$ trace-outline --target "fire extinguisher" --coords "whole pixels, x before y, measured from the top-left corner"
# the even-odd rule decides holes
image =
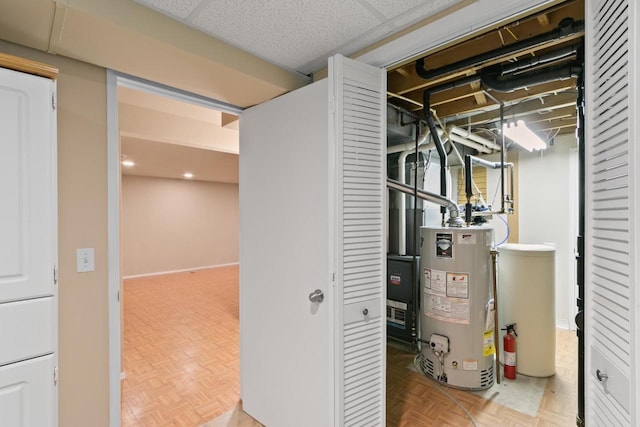
[[[516,379],[516,338],[517,334],[515,330],[516,324],[507,324],[504,329],[506,333],[503,340],[504,358],[504,377],[508,379]]]

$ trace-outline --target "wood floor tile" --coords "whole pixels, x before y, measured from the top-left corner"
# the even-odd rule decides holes
[[[128,280],[124,284],[124,332],[123,365],[126,377],[122,382],[122,426],[145,426],[262,427],[243,411],[239,403],[238,267],[216,269]],[[574,426],[577,405],[577,339],[574,332],[557,330],[556,375],[548,379],[536,416],[532,417],[472,393],[446,388],[447,392],[462,404],[481,426],[527,427]],[[387,357],[387,427],[472,426],[471,421],[460,408],[438,390],[433,382],[406,367],[412,362],[413,354],[388,346]]]
[[[123,367],[126,377],[122,382],[122,426],[198,426],[233,409],[239,400],[238,266],[125,280],[123,306],[124,316]]]

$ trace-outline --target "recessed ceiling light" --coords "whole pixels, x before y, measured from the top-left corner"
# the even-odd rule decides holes
[[[123,166],[127,167],[131,167],[135,165],[135,163],[133,161],[129,160],[124,160],[121,162]]]
[[[187,179],[189,179],[193,178],[193,174],[189,172],[187,172],[183,174],[183,177]]]

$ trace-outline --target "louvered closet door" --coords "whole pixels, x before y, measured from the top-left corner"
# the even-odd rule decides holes
[[[386,76],[384,71],[337,55],[330,63],[330,71],[334,79],[334,113],[330,123],[331,131],[335,138],[336,181],[336,289],[337,305],[336,346],[338,357],[336,364],[336,380],[337,390],[336,413],[338,426],[382,426],[385,422],[385,333],[386,329],[384,311],[385,285],[386,187]]]
[[[632,30],[637,24],[636,2],[631,0],[587,0],[586,80],[587,96],[586,187],[586,289],[587,293],[586,340],[586,423],[593,426],[620,426],[639,425],[636,390],[638,357],[636,349],[637,323],[636,293],[638,285],[635,271],[638,259],[636,247],[638,218],[637,203],[638,198],[637,153],[638,135],[633,118],[638,115],[634,107],[637,89],[632,81],[638,77],[634,63],[637,46]]]

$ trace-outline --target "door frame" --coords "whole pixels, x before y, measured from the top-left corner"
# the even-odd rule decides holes
[[[121,204],[120,195],[121,191],[120,160],[120,138],[118,116],[118,87],[125,87],[205,107],[232,114],[239,115],[242,109],[236,106],[158,83],[108,69],[107,74],[107,154],[108,240],[108,318],[109,340],[109,423],[110,427],[119,427],[121,420],[121,391],[122,369],[121,364],[122,350],[121,346],[122,334],[120,294],[121,288],[120,218]]]
[[[108,275],[109,339],[109,399],[110,427],[120,427],[121,327],[119,296],[121,276],[120,271],[120,169],[117,94],[118,86],[128,87],[203,105],[234,114],[239,114],[240,108],[185,91],[112,70],[107,70],[107,121],[108,147],[107,151],[108,187]],[[416,56],[463,39],[468,39],[501,22],[520,16],[525,16],[560,2],[562,0],[524,0],[517,2],[505,2],[501,0],[451,0],[451,12],[445,15],[438,13],[423,21],[424,25],[414,30],[410,28],[393,40],[360,54],[353,55],[354,59],[370,65],[386,68],[407,61]]]

